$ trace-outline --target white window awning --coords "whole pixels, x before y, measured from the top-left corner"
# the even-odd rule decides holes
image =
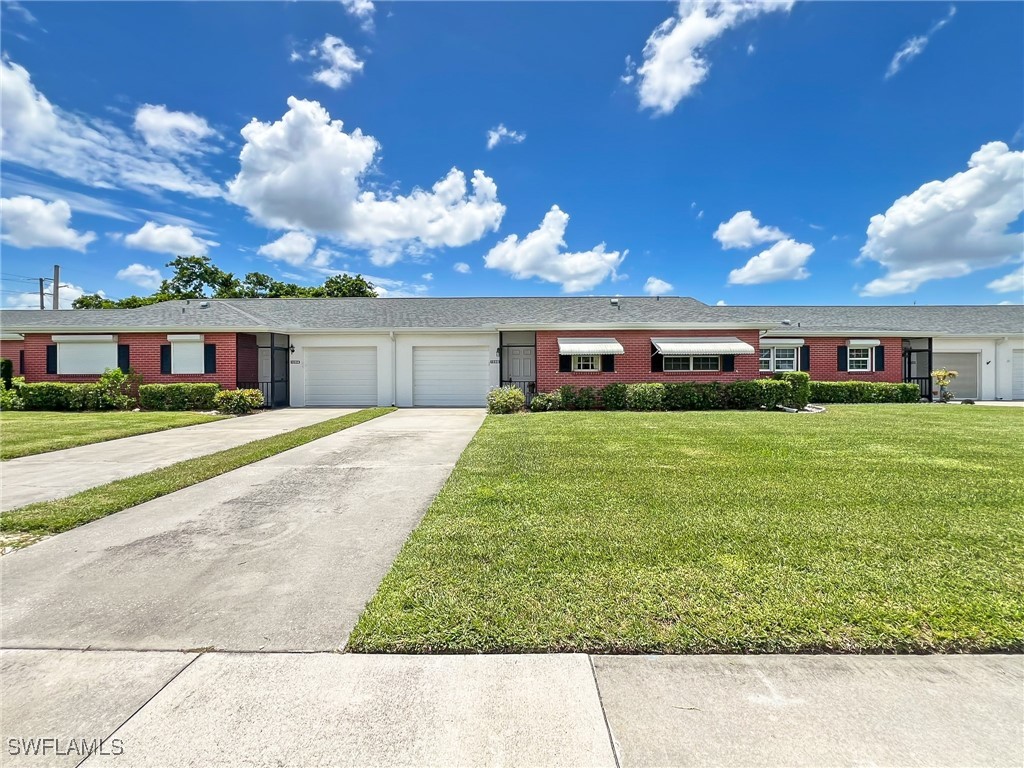
[[[762,337],[759,344],[763,347],[770,346],[803,346],[806,341],[802,338],[772,338]]]
[[[710,356],[755,354],[753,346],[734,337],[694,337],[692,338],[651,338],[652,342],[659,353],[666,356],[684,356],[703,355]]]
[[[625,353],[621,344],[614,338],[558,338],[559,355],[620,355]]]
[[[56,334],[51,336],[52,342],[61,344],[80,343],[108,343],[117,342],[118,338],[117,334],[78,334],[62,335]]]
[[[850,339],[848,345],[853,347],[857,347],[880,346],[882,342],[878,339]]]

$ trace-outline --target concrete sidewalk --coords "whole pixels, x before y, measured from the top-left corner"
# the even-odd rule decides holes
[[[571,655],[386,656],[339,654],[253,654],[7,650],[0,652],[4,765],[73,766],[80,756],[12,757],[10,741],[34,737],[106,739],[105,749],[122,755],[90,757],[84,765],[143,766],[483,766],[512,765],[535,766],[1020,766],[1023,761],[1024,658],[1017,656],[699,656],[628,657]]]
[[[146,472],[184,460],[212,453],[344,415],[356,409],[303,408],[272,410],[252,415],[139,435],[5,461],[0,466],[0,509],[9,510],[31,503],[64,497],[105,483]]]

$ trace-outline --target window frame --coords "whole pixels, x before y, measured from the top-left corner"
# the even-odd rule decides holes
[[[199,375],[205,373],[205,346],[203,341],[185,340],[171,340],[171,375]],[[185,352],[191,353],[183,358]]]
[[[601,372],[601,355],[594,354],[588,355],[572,355],[571,372],[576,373],[597,373]],[[593,367],[581,367],[582,361],[588,360]]]
[[[117,341],[88,342],[66,341],[55,342],[57,362],[56,375],[98,376],[103,374],[107,369],[117,368]],[[88,356],[89,365],[84,364],[85,355],[80,353],[94,353]],[[92,363],[93,359],[101,362]]]
[[[874,347],[870,346],[850,346],[847,350],[847,373],[872,373],[874,370]],[[855,368],[853,364],[855,359],[853,355],[854,352],[866,352],[866,356],[862,358],[858,357],[857,360],[865,363],[865,368]]]
[[[761,347],[759,357],[759,373],[792,372],[799,371],[800,361],[800,347],[792,345],[772,345]],[[777,352],[780,350],[792,351],[793,355],[792,360],[793,368],[779,368]],[[769,368],[760,367],[765,360],[762,356],[765,352],[769,352]]]
[[[662,355],[662,371],[665,373],[717,373],[722,371],[722,355]],[[715,368],[698,368],[694,367],[694,361],[698,359],[703,360],[715,360]],[[675,360],[686,361],[686,368],[670,368],[670,361],[677,361]]]

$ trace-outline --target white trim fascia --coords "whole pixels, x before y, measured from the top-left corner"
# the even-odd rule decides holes
[[[184,327],[180,326],[138,327],[112,326],[70,327],[72,326],[20,328],[17,332],[22,335],[35,334],[116,334],[120,333],[135,334],[196,333],[261,333],[265,332],[288,333],[288,331],[272,331],[269,327],[254,328],[232,327]]]
[[[670,323],[649,323],[620,322],[616,323],[571,323],[501,324],[494,326],[497,331],[533,331],[586,330],[628,331],[637,330],[662,330],[669,331],[690,330],[695,331],[711,329],[740,330],[759,330],[765,327],[765,323],[696,323],[692,322]]]

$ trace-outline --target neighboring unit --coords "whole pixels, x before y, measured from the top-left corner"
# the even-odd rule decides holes
[[[710,306],[686,297],[532,298],[304,299],[223,299],[170,301],[135,309],[57,311],[5,310],[0,313],[0,354],[13,360],[15,374],[32,381],[92,381],[107,368],[135,369],[146,382],[209,381],[226,388],[259,387],[271,406],[483,406],[489,389],[506,383],[521,387],[528,396],[566,384],[601,386],[612,382],[731,381],[769,376],[780,371],[807,371],[813,380],[913,382],[929,400],[938,393],[929,373],[942,366],[960,372],[951,389],[959,399],[1024,399],[1024,306],[849,307],[795,306]]]

